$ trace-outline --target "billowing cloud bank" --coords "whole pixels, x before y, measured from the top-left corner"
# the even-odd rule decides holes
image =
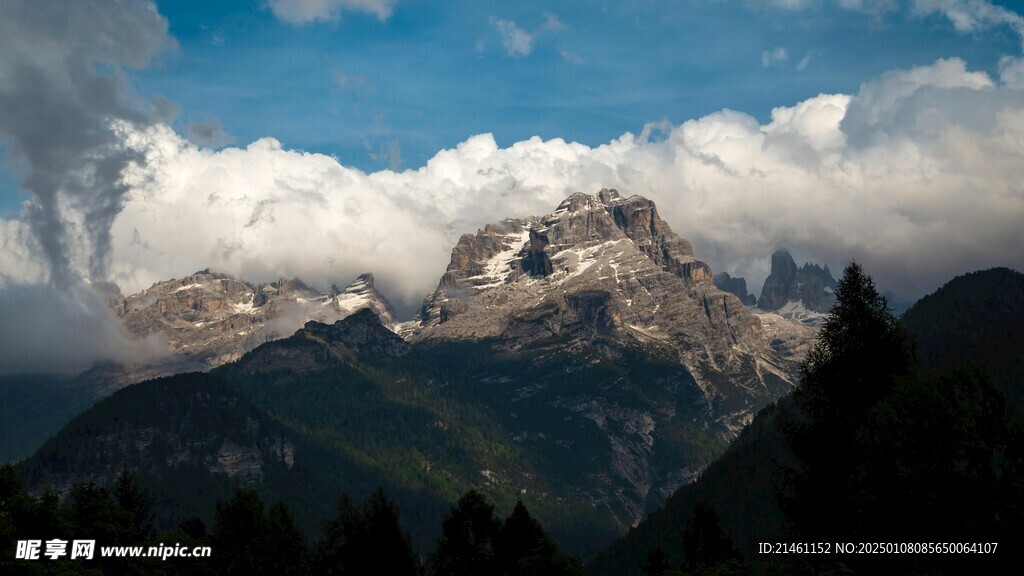
[[[410,310],[435,284],[459,235],[505,217],[549,213],[568,193],[610,187],[654,198],[668,222],[716,269],[746,276],[753,290],[767,274],[768,254],[784,245],[799,257],[840,267],[853,257],[863,262],[881,286],[905,298],[915,298],[961,272],[997,265],[1024,266],[1024,58],[1004,56],[997,77],[974,71],[956,57],[913,69],[892,71],[861,86],[856,95],[825,94],[773,111],[767,125],[744,113],[726,110],[674,126],[660,122],[597,147],[536,138],[501,148],[490,134],[473,136],[415,170],[367,173],[345,166],[346,160],[291,150],[272,138],[218,151],[198,147],[163,124],[174,105],[136,96],[124,71],[146,67],[173,43],[166,21],[147,0],[118,3],[86,0],[56,11],[47,3],[16,1],[0,6],[0,111],[0,141],[6,160],[29,198],[19,218],[0,222],[0,372],[83,369],[94,360],[128,361],[155,352],[152,343],[135,343],[93,289],[112,280],[126,293],[209,266],[255,282],[296,276],[323,288],[372,270],[384,291]],[[983,0],[915,0],[912,11],[919,16],[942,15],[960,32],[975,33],[1006,25],[1024,39],[1024,17]],[[344,10],[370,12],[385,20],[396,3],[391,0],[291,0],[267,4],[280,19],[297,24],[336,19]],[[794,10],[814,8],[807,2],[768,2]],[[842,2],[843,7],[871,11],[878,3]],[[550,15],[539,30],[554,29],[558,19]]]
[[[628,134],[599,147],[536,138],[500,148],[489,133],[471,137],[453,149],[441,151],[419,170],[364,173],[328,156],[289,150],[270,137],[241,148],[199,149],[163,125],[130,133],[130,146],[146,154],[146,162],[132,168],[126,178],[131,187],[112,229],[111,279],[127,291],[138,291],[154,282],[210,267],[258,281],[294,275],[321,286],[346,282],[362,271],[374,271],[389,294],[411,306],[434,286],[459,235],[505,217],[548,213],[568,193],[609,187],[653,197],[674,229],[693,241],[699,254],[719,269],[748,275],[755,286],[767,273],[767,255],[778,246],[788,246],[800,256],[840,266],[851,257],[863,261],[882,286],[912,298],[960,272],[992,265],[1024,266],[1024,92],[952,59],[909,70],[891,72],[862,86],[856,95],[823,95],[772,111],[772,122],[763,125],[747,114],[726,110],[676,126],[650,126],[639,136]],[[4,226],[3,274],[14,280],[31,280],[44,272],[21,241],[28,238],[21,224],[12,220]]]
[[[747,114],[726,110],[676,126],[650,126],[639,136],[628,134],[599,147],[536,138],[500,148],[489,133],[471,137],[453,149],[441,151],[417,171],[364,173],[328,156],[289,150],[270,137],[241,148],[199,149],[163,125],[134,135],[132,145],[146,151],[148,163],[130,172],[132,191],[113,227],[112,279],[129,292],[209,266],[255,280],[295,275],[322,286],[347,281],[362,271],[373,271],[391,296],[412,305],[435,286],[458,236],[505,217],[549,213],[567,193],[611,187],[653,198],[676,231],[693,241],[698,254],[719,269],[748,275],[755,286],[767,273],[767,255],[784,245],[802,257],[841,266],[852,257],[864,262],[882,286],[908,297],[917,296],[960,272],[998,264],[1024,268],[1024,92],[952,59],[909,70],[891,72],[862,86],[857,95],[823,95],[772,111],[772,121],[764,126]]]
[[[130,190],[123,177],[126,167],[143,159],[142,151],[128,147],[124,135],[133,130],[142,130],[168,116],[168,103],[138,98],[127,79],[126,71],[144,68],[175,42],[167,33],[169,24],[147,0],[127,0],[116,3],[100,0],[79,0],[63,3],[11,0],[0,3],[0,151],[23,191],[31,195],[18,220],[0,222],[0,372],[83,369],[96,359],[122,361],[147,356],[153,348],[134,341],[89,285],[110,277],[111,229]]]

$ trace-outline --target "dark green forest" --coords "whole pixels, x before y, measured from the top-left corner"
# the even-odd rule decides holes
[[[794,393],[761,411],[721,458],[707,468],[697,482],[681,489],[645,521],[589,564],[593,574],[873,574],[882,569],[903,574],[1015,573],[1020,564],[1024,514],[1024,427],[1018,417],[1021,382],[1018,371],[1024,346],[1021,337],[1021,274],[1001,268],[958,278],[911,309],[902,321],[893,315],[871,279],[858,264],[850,264],[838,285],[836,304],[802,368],[801,381]],[[996,554],[913,554],[889,555],[801,554],[759,554],[758,543],[927,542],[999,543]],[[720,544],[694,546],[693,525],[707,526],[698,540]],[[957,353],[953,350],[1003,350],[1003,354]]]
[[[680,489],[658,510],[586,566],[564,552],[528,510],[535,504],[514,494],[458,492],[458,483],[438,484],[417,463],[426,458],[413,442],[405,455],[392,450],[388,439],[409,436],[447,447],[449,467],[470,460],[466,448],[488,446],[497,417],[456,398],[473,397],[469,384],[436,371],[447,365],[460,375],[483,356],[452,353],[419,376],[444,386],[382,389],[371,370],[340,373],[345,363],[305,372],[266,369],[186,375],[147,384],[157,392],[128,388],[75,420],[66,434],[93,442],[141,441],[132,426],[157,423],[195,456],[222,444],[207,439],[203,430],[222,430],[231,441],[263,450],[267,462],[258,491],[215,482],[207,470],[176,467],[174,478],[147,477],[145,464],[134,477],[125,471],[110,483],[80,483],[32,497],[24,482],[47,483],[31,474],[58,474],[64,464],[74,462],[79,470],[104,469],[104,452],[80,453],[55,439],[22,467],[5,466],[0,475],[0,574],[591,574],[600,575],[873,574],[883,569],[903,574],[1016,573],[1024,528],[1024,427],[1020,419],[1021,305],[1020,274],[1000,268],[958,278],[897,318],[860,265],[850,264],[836,287],[837,302],[801,370],[801,382],[792,394],[762,410],[719,459],[709,465],[697,481]],[[14,560],[17,539],[95,538],[99,545],[175,544],[212,547],[211,559]],[[838,543],[999,543],[995,554],[838,554]],[[831,554],[762,554],[759,543],[830,544]],[[491,443],[486,453],[514,468],[518,459],[548,456]],[[153,437],[142,454],[159,459],[181,451]],[[389,494],[372,488],[397,475],[409,487],[430,487]],[[405,401],[415,391],[430,394],[439,412],[423,413],[423,402]],[[187,497],[197,516],[184,518],[165,513]],[[447,423],[468,422],[472,435],[432,425],[440,414]],[[285,473],[284,439],[303,457]],[[436,525],[417,539],[403,527],[433,520]],[[352,422],[378,421],[382,429],[370,435]],[[369,496],[359,504],[327,486]],[[300,376],[306,401],[289,400]],[[282,495],[295,495],[300,509],[284,505]],[[126,434],[109,438],[112,418]],[[512,369],[518,360],[506,356],[503,368]],[[573,475],[571,461],[558,474]]]
[[[328,513],[338,486],[360,499],[382,485],[401,507],[417,551],[432,545],[448,504],[470,489],[478,489],[507,511],[521,499],[567,551],[589,558],[622,534],[633,516],[617,499],[604,496],[632,486],[614,477],[595,494],[595,478],[603,478],[614,463],[608,433],[628,434],[621,423],[608,421],[604,430],[593,420],[560,404],[558,399],[600,396],[624,410],[665,409],[676,415],[651,433],[657,447],[651,462],[660,469],[703,468],[727,447],[720,430],[703,425],[703,398],[690,375],[674,358],[664,358],[640,347],[618,346],[613,361],[587,345],[567,351],[559,340],[536,349],[503,350],[494,342],[439,342],[410,346],[383,327],[372,313],[355,314],[336,327],[321,327],[261,346],[238,361],[207,373],[188,373],[139,383],[115,392],[75,418],[30,457],[16,465],[33,494],[51,486],[63,496],[76,481],[110,482],[124,465],[153,496],[158,528],[168,531],[189,515],[211,522],[213,505],[240,485],[255,488],[265,500],[287,502],[302,532],[312,536]],[[371,334],[370,346],[345,344],[346,330]],[[390,347],[405,347],[401,357],[379,352]],[[653,493],[647,506],[652,510],[662,501]]]
[[[276,576],[386,574],[395,576],[492,574],[498,576],[554,575],[569,576],[584,574],[580,560],[561,554],[557,545],[520,501],[506,518],[500,519],[493,504],[477,491],[466,492],[446,514],[434,552],[421,557],[414,552],[409,534],[402,529],[398,506],[380,488],[359,505],[342,493],[333,516],[322,524],[319,538],[312,542],[305,538],[289,508],[280,502],[268,507],[255,491],[239,488],[227,499],[216,502],[211,526],[196,518],[187,518],[171,531],[158,534],[154,527],[154,516],[143,493],[126,469],[110,488],[91,483],[77,484],[62,504],[53,491],[36,498],[29,495],[21,478],[10,464],[0,467],[0,574],[77,575],[199,575]],[[17,540],[95,540],[97,545],[92,559],[70,558],[68,553],[56,559],[45,557],[45,546],[36,560],[16,559]],[[103,557],[100,549],[105,546],[158,546],[162,545],[186,548],[210,547],[210,557],[195,558]]]

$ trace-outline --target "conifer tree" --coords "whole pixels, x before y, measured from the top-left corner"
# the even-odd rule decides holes
[[[259,542],[259,552],[263,559],[262,566],[263,573],[278,576],[301,576],[307,573],[307,553],[303,536],[295,524],[294,517],[283,503],[278,503],[269,509],[266,518],[265,531]]]
[[[659,545],[649,551],[646,561],[641,564],[641,568],[645,576],[666,576],[672,568],[671,564],[664,549]]]
[[[707,501],[697,504],[694,509],[684,528],[682,544],[686,573],[695,576],[709,574],[744,574],[746,571],[741,561],[741,556],[735,545],[730,532],[725,529],[717,512]]]
[[[78,533],[89,539],[95,539],[99,542],[119,543],[124,542],[122,518],[122,512],[110,495],[106,488],[97,484],[90,482],[76,485],[70,493],[67,506],[74,529]]]
[[[846,267],[836,289],[836,301],[814,347],[801,366],[801,381],[792,395],[797,412],[783,419],[783,431],[800,466],[790,471],[780,502],[798,534],[819,539],[837,538],[847,534],[852,519],[856,514],[851,482],[856,461],[856,434],[872,407],[892,392],[899,380],[913,376],[914,362],[912,346],[898,320],[888,308],[885,298],[878,293],[872,279],[854,262]]]
[[[539,573],[550,565],[557,552],[556,546],[540,525],[529,513],[520,500],[502,526],[495,551],[496,557],[502,573],[508,576],[515,576]]]
[[[124,537],[126,545],[138,545],[149,539],[154,534],[154,519],[146,499],[136,484],[132,475],[128,469],[124,468],[118,476],[114,490],[114,496],[125,516]]]
[[[325,576],[338,576],[346,573],[346,567],[354,563],[354,557],[359,553],[356,549],[356,535],[361,520],[358,512],[347,494],[343,494],[339,504],[337,516],[333,519],[326,521],[323,526],[324,538],[317,546],[315,557],[316,572]]]
[[[419,571],[418,561],[413,551],[409,535],[400,529],[398,508],[386,495],[381,488],[369,497],[360,510],[356,509],[347,495],[343,495],[336,518],[325,523],[324,527],[325,539],[317,546],[316,573],[327,575],[380,573],[398,576],[415,576]]]
[[[298,576],[308,573],[307,553],[303,536],[295,525],[293,516],[283,503],[278,503],[265,512],[263,502],[254,490],[239,489],[226,501],[217,503],[215,524],[211,532],[211,545],[215,551],[212,557],[216,573],[235,575]]]
[[[398,576],[415,576],[419,571],[419,565],[412,548],[410,536],[402,530],[399,524],[399,511],[395,503],[387,497],[382,489],[378,488],[370,497],[364,506],[363,513],[363,538],[361,544],[369,557],[373,559],[372,565],[376,568],[376,573]]]
[[[442,533],[435,552],[432,557],[432,573],[437,576],[473,576],[483,574],[497,574],[497,564],[495,560],[495,545],[500,533],[501,523],[495,515],[495,509],[480,492],[472,490],[462,496],[446,517],[443,523]]]

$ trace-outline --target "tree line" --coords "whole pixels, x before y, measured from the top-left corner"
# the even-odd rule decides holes
[[[196,518],[186,519],[171,533],[157,534],[149,505],[128,470],[123,470],[112,487],[86,483],[76,485],[62,502],[52,490],[37,498],[27,492],[23,481],[10,464],[0,468],[0,574],[63,575],[148,575],[303,576],[310,575],[343,576],[385,574],[392,576],[466,576],[482,574],[500,576],[576,576],[584,573],[579,559],[562,554],[555,543],[520,501],[507,518],[500,519],[493,504],[475,490],[463,495],[445,517],[440,538],[431,554],[418,555],[400,524],[398,507],[380,488],[359,505],[343,494],[335,516],[323,523],[321,538],[310,545],[296,525],[292,514],[283,502],[267,507],[255,490],[239,488],[227,499],[218,502],[211,527]],[[96,553],[92,559],[48,558],[33,560],[15,559],[18,540],[96,539]],[[161,544],[190,548],[210,546],[210,558],[104,558],[98,553],[101,546],[155,546]]]

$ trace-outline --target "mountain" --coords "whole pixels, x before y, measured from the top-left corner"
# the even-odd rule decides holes
[[[969,363],[982,366],[990,375],[997,386],[1020,414],[1024,407],[1024,274],[1007,268],[993,268],[956,277],[931,294],[922,298],[903,314],[901,320],[917,343],[918,360],[930,375]]]
[[[599,554],[588,566],[593,576],[621,576],[642,574],[641,565],[647,558],[648,552],[660,545],[675,565],[682,561],[681,544],[687,522],[698,505],[707,502],[721,515],[722,522],[731,532],[734,540],[748,558],[756,558],[757,542],[786,542],[785,518],[777,504],[776,488],[784,482],[784,467],[794,463],[781,435],[779,418],[791,404],[785,399],[778,405],[767,406],[729,446],[725,453],[705,470],[697,481],[681,488],[669,497],[659,509],[651,513],[640,525]]]
[[[895,485],[895,501],[927,497],[951,478],[963,482],[952,489],[964,502],[936,493],[931,507],[951,515],[936,525],[966,529],[969,522],[953,520],[954,511],[983,518],[984,510],[966,498],[968,490],[983,494],[997,492],[989,465],[1001,467],[1003,473],[1015,473],[1018,487],[1021,481],[1020,420],[1005,427],[1006,436],[996,438],[995,456],[980,450],[979,422],[1000,429],[980,407],[998,413],[1000,405],[984,404],[994,397],[982,378],[978,381],[949,372],[968,363],[987,369],[995,386],[1020,416],[1022,405],[1021,352],[1024,317],[1024,275],[1002,267],[959,276],[913,305],[900,320],[917,347],[919,381],[906,382],[875,412],[875,419],[893,426],[876,441],[884,447],[916,438],[921,445],[908,450],[913,457],[882,454],[875,463],[870,459],[879,449],[869,450],[859,471],[898,464],[903,475],[884,475],[878,492]],[[709,503],[757,573],[801,573],[783,557],[758,554],[757,542],[798,542],[786,531],[789,525],[777,502],[781,490],[786,484],[786,470],[797,463],[781,432],[793,420],[794,404],[788,395],[762,410],[717,460],[708,466],[696,481],[679,489],[637,527],[600,554],[588,565],[594,576],[642,575],[641,565],[651,550],[660,545],[677,565],[682,559],[680,544],[688,521],[700,503]],[[1000,509],[993,516],[1019,514],[1020,489],[999,496],[1017,500],[1019,507]],[[964,573],[968,567],[953,564],[945,571],[934,571],[934,566],[927,573]],[[899,482],[909,482],[913,489],[904,488]]]
[[[388,327],[395,324],[394,311],[390,304],[375,288],[372,274],[363,274],[343,290],[334,289],[328,294],[318,292],[296,279],[254,285],[225,275],[204,270],[184,278],[160,282],[141,292],[122,299],[113,306],[130,331],[140,337],[156,334],[166,335],[173,356],[174,372],[186,369],[208,369],[240,358],[242,354],[265,342],[287,336],[309,319],[332,323],[364,308],[372,309]]]
[[[411,343],[424,348],[462,347],[476,342],[486,357],[474,369],[488,385],[497,415],[522,436],[555,440],[543,421],[523,421],[524,405],[551,412],[553,418],[590,420],[610,447],[610,470],[593,469],[591,481],[609,486],[598,491],[588,488],[593,503],[613,510],[621,527],[633,525],[675,488],[692,480],[713,452],[733,437],[759,408],[790,389],[796,364],[815,337],[816,332],[773,315],[757,316],[737,298],[714,287],[710,266],[696,258],[690,244],[672,231],[650,200],[605,189],[594,195],[575,193],[546,216],[497,222],[460,238],[437,289],[425,299],[418,321],[403,325],[400,331]],[[531,377],[507,370],[502,358],[532,358]],[[551,359],[577,366],[571,382]],[[696,438],[703,438],[708,450],[693,450]],[[623,374],[616,369],[628,361],[633,370]],[[647,378],[640,377],[653,367],[660,371]]]
[[[381,485],[395,498],[420,550],[432,548],[447,505],[471,487],[479,487],[509,510],[520,498],[538,512],[574,551],[587,550],[609,541],[617,531],[608,513],[593,510],[582,496],[561,488],[577,471],[547,471],[557,465],[529,441],[504,431],[482,398],[487,390],[473,390],[476,375],[452,366],[467,357],[480,356],[478,349],[418,350],[383,326],[374,312],[364,309],[332,325],[310,322],[291,337],[263,344],[237,361],[206,373],[191,373],[147,381],[121,389],[81,414],[17,468],[35,494],[50,488],[63,495],[77,482],[111,483],[123,467],[130,468],[152,499],[164,527],[196,514],[208,520],[215,500],[225,498],[237,486],[255,487],[268,499],[285,501],[309,534],[316,533],[322,520],[333,514],[343,491],[361,499]],[[576,432],[579,438],[593,437],[596,431],[584,422],[556,422],[552,427]],[[593,457],[592,448],[581,449],[580,461]],[[607,467],[607,458],[593,466]]]
[[[815,331],[772,315],[756,316],[734,296],[714,287],[711,271],[659,216],[652,201],[603,189],[598,195],[574,194],[548,216],[503,221],[461,238],[436,291],[425,299],[419,318],[397,327],[401,337],[385,327],[371,310],[363,310],[333,324],[311,321],[291,337],[267,342],[212,371],[242,400],[278,425],[297,448],[302,437],[325,449],[318,462],[349,478],[376,478],[388,489],[416,495],[398,503],[415,508],[412,531],[422,546],[441,517],[415,502],[452,502],[469,488],[477,488],[508,509],[520,498],[571,552],[589,554],[633,526],[677,488],[693,481],[759,409],[791,390],[797,362]],[[134,463],[131,443],[76,436],[66,430],[24,466],[30,478],[95,479],[73,459],[55,471],[47,454],[73,443],[75,452],[109,464],[108,474],[121,462]],[[175,477],[177,467],[205,470],[217,483],[267,485],[272,476],[234,476],[209,464],[209,457],[180,450],[177,456],[149,461],[148,478]],[[204,283],[186,279],[162,292],[184,308],[182,322],[201,322],[186,314],[206,301]],[[91,411],[83,415],[93,430],[118,426],[116,415],[95,416]],[[265,486],[287,501],[303,502],[312,490],[285,489]],[[334,482],[331,489],[363,497],[362,484]],[[258,306],[246,297],[233,296],[215,308]],[[170,421],[159,436],[176,438],[181,425]],[[196,510],[180,492],[174,503],[181,510]],[[310,506],[300,505],[306,523],[317,523]],[[249,438],[224,429],[223,438]],[[48,485],[43,479],[32,486],[37,491]]]
[[[0,375],[0,463],[12,462],[29,456],[74,417],[101,399],[126,385],[130,374],[126,367],[110,364],[100,364],[77,375],[42,374]]]
[[[197,370],[207,370],[238,358],[264,342],[288,336],[310,319],[330,323],[363,309],[372,310],[388,328],[396,327],[394,312],[388,300],[376,290],[372,274],[362,274],[343,290],[333,287],[329,294],[320,293],[297,280],[280,279],[276,282],[257,285],[205,270],[184,278],[160,282],[139,293],[124,298],[113,284],[95,286],[132,333],[140,338],[153,336],[166,339],[170,354],[145,364],[125,365],[100,365],[78,375],[8,375],[0,378],[0,462],[14,461],[29,455],[81,411],[121,387],[150,378]]]
[[[734,435],[758,408],[791,387],[794,363],[773,349],[759,318],[738,299],[714,286],[710,267],[695,257],[690,243],[676,235],[659,216],[654,203],[638,195],[623,199],[615,190],[604,189],[595,195],[573,193],[551,215],[520,220],[508,219],[461,238],[436,291],[425,299],[418,324],[402,328],[409,341],[496,340],[501,349],[520,350],[556,342],[563,348],[590,346],[614,360],[616,347],[637,347],[656,357],[674,359],[695,382],[711,420],[725,426],[724,438]]]
[[[754,295],[747,292],[747,287],[745,279],[741,277],[733,277],[725,272],[714,274],[713,280],[716,287],[725,292],[733,294],[748,306],[756,306],[757,300]]]
[[[57,375],[37,375],[0,376],[0,464],[29,456],[47,439],[60,429],[75,416],[97,401],[96,392],[93,387],[75,378]]]
[[[759,309],[778,313],[784,317],[793,319],[812,325],[819,325],[834,302],[834,293],[836,282],[827,265],[823,268],[816,264],[806,263],[799,268],[787,250],[778,250],[771,257],[771,272],[765,282],[757,305]]]
[[[319,532],[320,520],[334,514],[343,488],[353,494],[366,494],[388,481],[372,464],[339,451],[307,433],[288,427],[241,395],[236,388],[214,373],[189,373],[151,380],[119,390],[72,420],[58,435],[45,443],[32,457],[18,464],[19,471],[33,491],[52,490],[62,497],[69,493],[74,484],[87,481],[110,486],[123,468],[131,469],[148,494],[159,526],[166,530],[178,525],[185,518],[197,516],[210,525],[216,502],[229,496],[236,486],[256,487],[265,499],[287,501],[307,535]],[[429,494],[410,493],[393,484],[388,488],[403,503],[403,511],[414,519],[425,513],[428,519],[416,523],[423,526],[440,517],[445,508],[444,501]]]

